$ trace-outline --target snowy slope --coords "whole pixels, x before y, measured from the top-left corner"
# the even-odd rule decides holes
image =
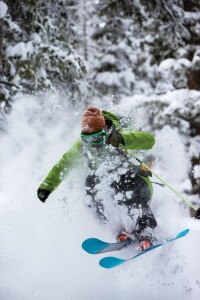
[[[59,100],[55,97],[47,97],[46,102],[39,102],[37,98],[23,97],[15,106],[8,123],[8,134],[0,137],[0,162],[1,166],[0,175],[0,300],[58,300],[113,299],[117,300],[170,299],[188,299],[195,300],[200,298],[200,264],[199,260],[200,246],[199,239],[200,221],[191,219],[188,210],[170,190],[154,185],[155,193],[152,206],[158,220],[159,226],[158,231],[163,232],[168,236],[176,234],[180,229],[191,228],[190,234],[186,237],[124,265],[112,270],[106,270],[98,267],[98,260],[106,255],[91,256],[81,250],[81,242],[88,237],[98,237],[108,241],[114,241],[114,232],[110,225],[102,225],[85,205],[83,199],[84,175],[84,169],[75,169],[55,192],[51,195],[45,204],[41,203],[37,198],[36,193],[37,188],[52,166],[70,146],[79,135],[81,113],[72,112],[66,104],[64,108],[59,105]],[[167,127],[157,134],[158,143],[154,151],[158,153],[160,164],[155,164],[155,170],[181,192],[186,182],[187,158],[177,132]],[[131,247],[115,254],[120,257],[131,255]],[[176,154],[176,164],[173,163]]]

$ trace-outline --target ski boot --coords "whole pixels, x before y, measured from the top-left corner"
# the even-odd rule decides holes
[[[119,232],[119,233],[116,237],[117,242],[126,241],[132,240],[130,236],[131,235],[126,232],[126,231],[123,231]]]
[[[141,237],[141,239],[139,241],[139,248],[141,252],[142,252],[149,249],[153,246],[153,242],[152,238],[148,236],[143,236],[145,237]]]

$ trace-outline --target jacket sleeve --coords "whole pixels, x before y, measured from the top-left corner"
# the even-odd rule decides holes
[[[154,136],[149,133],[145,132],[126,132],[120,131],[121,136],[122,135],[124,142],[124,147],[129,150],[146,150],[150,149],[154,146],[155,142],[155,140]]]
[[[131,132],[129,131],[125,128],[121,128],[121,130],[119,131],[123,138],[124,142],[124,147],[128,150],[146,150],[150,149],[154,146],[155,142],[155,139],[153,135],[149,133],[145,132]],[[102,110],[102,113],[105,119],[106,120],[110,120],[115,126],[115,128],[118,128],[120,125],[120,118],[114,114],[110,112]]]
[[[54,167],[51,170],[40,186],[39,188],[47,190],[51,192],[55,190],[62,181],[63,179],[77,163],[81,155],[81,140],[78,140],[72,147],[71,149],[67,151]]]
[[[103,110],[102,109],[102,113],[105,119],[105,120],[109,120],[110,121],[114,124],[116,128],[119,126],[119,118],[114,114],[110,112]]]

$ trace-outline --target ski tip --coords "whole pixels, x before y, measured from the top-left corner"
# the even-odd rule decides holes
[[[117,258],[115,257],[106,257],[104,258],[99,261],[99,265],[104,268],[106,269],[110,269],[115,267],[125,262],[127,260]]]
[[[179,238],[183,237],[189,233],[190,229],[186,229],[182,231],[177,235],[177,238]]]
[[[87,252],[91,254],[94,254],[94,251],[93,247],[92,247],[95,241],[95,239],[93,238],[92,238],[85,240],[82,244],[82,249]]]
[[[82,249],[88,253],[91,254],[96,254],[100,253],[103,248],[109,244],[107,243],[102,241],[96,238],[88,238],[90,239],[86,239],[82,244]]]
[[[183,230],[182,233],[184,235],[188,234],[190,230],[191,229],[186,228],[188,229]]]

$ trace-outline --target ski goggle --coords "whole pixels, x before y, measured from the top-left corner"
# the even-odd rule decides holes
[[[85,134],[87,133],[81,133],[81,137],[84,143],[85,142],[86,144],[93,145],[99,145],[104,144],[106,137],[106,132],[105,130],[101,130],[95,133]]]

